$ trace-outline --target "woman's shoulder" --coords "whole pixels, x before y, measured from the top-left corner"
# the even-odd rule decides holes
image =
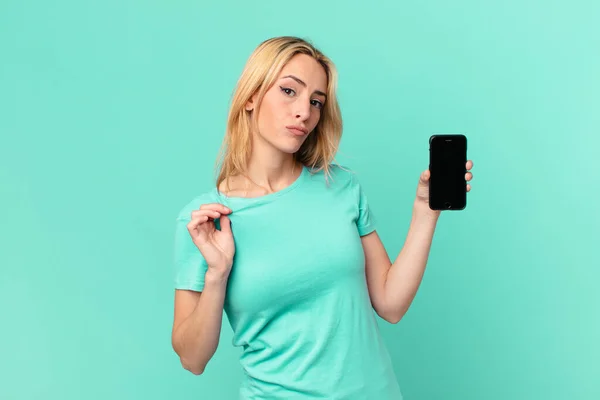
[[[177,215],[177,219],[190,220],[192,211],[199,209],[201,205],[211,203],[219,203],[220,201],[218,194],[215,188],[200,193],[185,203],[180,207]]]
[[[327,183],[331,185],[339,185],[346,186],[353,185],[357,183],[356,171],[349,167],[349,166],[336,163],[332,163],[328,165],[327,169],[324,168],[314,169],[311,170],[312,176]]]

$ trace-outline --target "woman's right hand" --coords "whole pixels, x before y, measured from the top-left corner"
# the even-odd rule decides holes
[[[208,270],[222,277],[228,276],[232,266],[235,250],[235,246],[229,217],[227,215],[233,211],[219,203],[202,204],[199,209],[192,212],[190,222],[186,225],[194,243],[198,248],[208,265]],[[220,224],[221,230],[216,230],[214,219],[220,219]]]

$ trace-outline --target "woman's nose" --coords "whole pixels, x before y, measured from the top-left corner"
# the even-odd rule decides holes
[[[303,100],[302,102],[298,102],[298,107],[296,110],[296,118],[298,119],[305,120],[309,118],[311,109],[310,106],[310,101],[305,102]]]

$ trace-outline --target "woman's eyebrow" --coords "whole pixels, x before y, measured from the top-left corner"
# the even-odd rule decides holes
[[[293,75],[289,75],[282,77],[282,79],[287,78],[291,78],[298,82],[300,84],[305,87],[307,86],[306,83],[299,78]],[[326,97],[328,96],[323,92],[319,90],[317,90],[313,93]]]

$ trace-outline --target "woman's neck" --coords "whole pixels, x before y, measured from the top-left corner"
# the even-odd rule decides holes
[[[301,164],[296,161],[292,155],[287,155],[279,159],[262,157],[251,158],[245,177],[246,179],[245,186],[264,189],[266,193],[271,193],[276,192],[288,186],[294,182],[302,171]]]

